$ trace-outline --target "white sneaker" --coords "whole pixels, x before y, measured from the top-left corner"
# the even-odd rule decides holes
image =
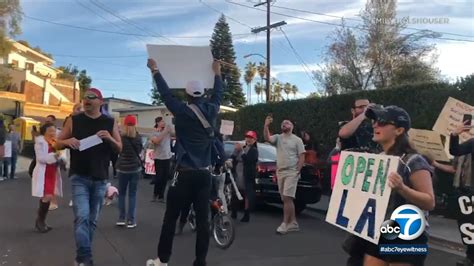
[[[69,205],[69,207],[73,207],[73,202],[74,201],[70,200]]]
[[[288,233],[288,229],[286,224],[284,223],[283,223],[277,228],[276,232],[279,234],[284,234]]]
[[[300,231],[299,225],[296,221],[291,223],[287,226],[287,231],[290,232],[296,232]]]
[[[0,177],[0,182],[6,180],[2,177]]]
[[[146,262],[146,266],[166,266],[169,264],[167,263],[162,263],[158,257],[157,259],[153,260],[154,259],[150,259]]]

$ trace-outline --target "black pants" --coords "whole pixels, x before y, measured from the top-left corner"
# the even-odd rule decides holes
[[[160,198],[164,198],[164,192],[166,188],[166,185],[169,180],[170,176],[170,164],[171,160],[170,159],[166,160],[161,160],[155,159],[155,171],[156,173],[154,183],[154,196]]]
[[[166,209],[158,247],[158,256],[162,262],[166,263],[170,260],[177,219],[182,209],[192,203],[196,214],[197,235],[196,238],[196,259],[194,263],[195,266],[202,266],[206,265],[206,257],[208,252],[209,240],[209,204],[211,184],[211,177],[208,171],[197,171],[192,171],[178,172],[177,181],[170,188],[167,196]]]
[[[472,213],[468,215],[466,215],[462,213],[458,201],[457,208],[457,222],[459,227],[464,224],[469,223],[473,224],[474,218],[474,213]],[[474,190],[470,188],[460,188],[456,190],[457,198],[458,198],[462,196],[466,196],[470,199],[472,199],[474,195]],[[472,261],[474,261],[474,244],[469,244],[471,245],[466,245],[467,250],[466,251],[466,257],[470,259]],[[471,236],[468,236],[460,232],[462,238],[471,238]],[[473,207],[474,209],[474,206],[471,201],[472,208]]]
[[[112,153],[110,158],[111,164],[112,162],[113,174],[114,179],[117,175],[116,165],[118,158],[119,155],[116,153]]]

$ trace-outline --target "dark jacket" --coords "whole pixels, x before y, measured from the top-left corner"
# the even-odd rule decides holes
[[[248,153],[242,154],[244,177],[246,181],[251,181],[255,180],[257,172],[258,152],[258,148],[254,145],[249,148]]]
[[[461,144],[459,144],[459,136],[455,136],[451,135],[450,138],[450,154],[454,156],[460,156],[469,154],[474,155],[474,138],[472,138]]]
[[[5,128],[3,120],[1,121],[0,122],[0,145],[4,145],[4,144],[6,140],[6,133],[7,133]]]
[[[141,170],[142,165],[141,160],[138,156],[141,152],[143,147],[142,148],[142,143],[141,136],[137,133],[136,138],[130,138],[122,135],[121,137],[123,146],[122,151],[119,156],[118,160],[116,164],[117,171],[127,172],[131,172]]]
[[[169,88],[161,73],[157,72],[154,76],[155,83],[161,98],[170,112],[174,115],[175,119],[176,141],[176,157],[179,167],[199,169],[211,166],[211,156],[214,148],[215,138],[210,137],[193,111],[184,103],[174,97]],[[220,107],[222,95],[222,81],[220,77],[216,75],[214,82],[214,93],[208,101],[202,97],[194,99],[192,103],[197,105],[210,124],[214,127],[216,126],[216,120]]]

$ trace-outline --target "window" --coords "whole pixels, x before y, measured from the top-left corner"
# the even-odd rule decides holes
[[[26,70],[31,70],[29,71],[34,72],[34,64],[30,63],[26,63],[26,68],[25,66]]]
[[[19,61],[17,60],[12,60],[12,64],[11,62],[12,67],[17,68],[19,67]]]

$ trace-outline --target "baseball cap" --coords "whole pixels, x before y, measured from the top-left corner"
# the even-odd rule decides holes
[[[131,115],[127,115],[124,120],[124,124],[127,126],[135,126],[137,124],[137,120],[135,116]]]
[[[254,131],[248,131],[245,135],[245,137],[254,138],[252,139],[257,139],[257,133]]]
[[[411,127],[411,119],[408,113],[404,109],[397,106],[392,105],[386,107],[378,106],[370,107],[366,112],[366,117],[373,120],[380,122],[384,122],[386,123],[395,125],[397,127],[405,128],[406,134]]]
[[[187,82],[185,90],[187,94],[193,97],[199,97],[203,96],[204,92],[204,87],[201,81],[200,81],[192,80],[194,81],[189,81]]]
[[[95,94],[99,100],[103,100],[103,98],[102,94],[100,90],[96,88],[91,88],[86,91],[85,96],[87,99],[87,95],[91,93]]]

